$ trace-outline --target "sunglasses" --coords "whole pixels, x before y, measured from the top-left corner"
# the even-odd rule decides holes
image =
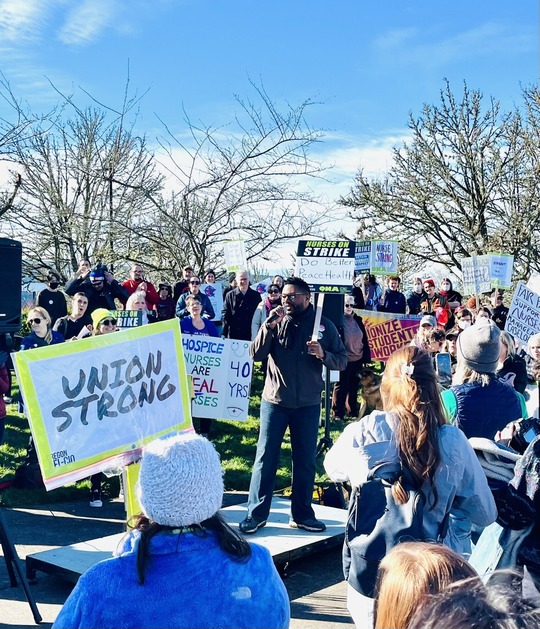
[[[40,318],[35,318],[33,319],[28,319],[28,323],[31,324],[39,324],[44,320]]]
[[[352,308],[354,304],[352,303],[345,303],[345,307],[350,307]]]
[[[275,290],[270,290],[269,289],[268,294],[280,294],[280,291],[273,289]]]
[[[192,284],[196,285],[200,285],[202,283],[199,281],[191,281],[191,279],[189,283]]]
[[[116,325],[117,321],[117,319],[105,319],[101,321],[99,325],[109,326],[112,325]]]

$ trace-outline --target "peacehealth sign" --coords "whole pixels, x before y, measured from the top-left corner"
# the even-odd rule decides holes
[[[13,353],[14,364],[23,395],[45,485],[48,491],[98,472],[124,465],[138,458],[140,448],[149,441],[173,431],[191,428],[190,399],[178,320],[172,320],[72,342]]]
[[[347,240],[337,241],[307,240],[299,240],[295,268],[295,275],[307,282],[313,292],[349,293],[354,278],[356,242]]]

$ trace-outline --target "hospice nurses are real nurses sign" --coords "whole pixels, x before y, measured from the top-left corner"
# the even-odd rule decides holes
[[[182,340],[187,372],[191,375],[195,397],[192,401],[192,416],[206,418],[238,420],[247,420],[253,363],[249,355],[250,342],[237,340],[195,335],[183,335]]]
[[[178,323],[177,319],[62,344],[13,353],[14,364],[23,395],[45,485],[48,490],[73,482],[97,472],[127,464],[138,457],[140,448],[148,442],[172,431],[185,430],[191,428],[190,397]]]

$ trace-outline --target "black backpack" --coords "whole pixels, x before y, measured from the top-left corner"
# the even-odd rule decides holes
[[[343,566],[345,578],[354,589],[365,596],[374,598],[376,581],[379,565],[384,556],[396,545],[405,541],[427,541],[423,527],[423,515],[426,498],[422,491],[414,486],[412,475],[408,469],[397,464],[383,463],[372,469],[364,483],[354,489],[350,502],[343,549]],[[408,501],[400,506],[396,503],[392,494],[392,484],[396,482],[402,474],[402,483],[409,496]],[[437,541],[441,541],[446,536],[448,521],[448,513],[440,527]]]

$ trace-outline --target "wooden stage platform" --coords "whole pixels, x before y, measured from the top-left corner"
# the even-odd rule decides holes
[[[316,517],[327,525],[326,531],[319,533],[313,533],[298,529],[293,529],[288,526],[290,509],[290,500],[275,497],[272,501],[272,509],[267,524],[256,533],[245,538],[268,548],[277,567],[281,568],[292,561],[330,547],[342,544],[347,514],[346,510],[318,505],[313,505]],[[35,581],[37,571],[60,575],[70,581],[75,583],[81,575],[97,562],[111,557],[125,533],[117,534],[31,554],[26,557],[26,571],[29,582]],[[220,511],[228,523],[235,529],[246,515],[246,504],[239,504],[224,508]]]

